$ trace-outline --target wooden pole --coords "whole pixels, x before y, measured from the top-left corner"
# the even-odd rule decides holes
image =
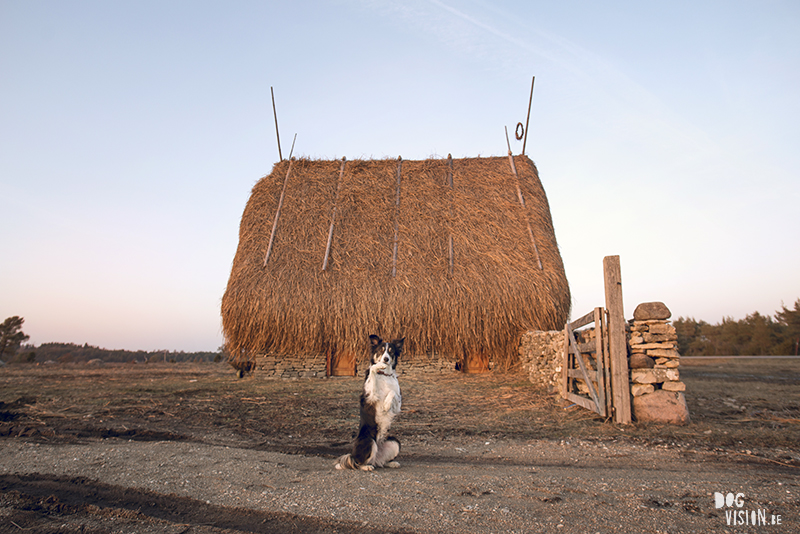
[[[396,203],[394,227],[394,233],[392,277],[396,277],[399,234],[399,212],[401,189],[401,179],[402,157],[398,156],[397,175],[397,186]]]
[[[629,375],[627,359],[627,346],[623,305],[620,260],[619,256],[606,256],[603,261],[606,308],[608,312],[609,351],[611,372],[611,380],[615,423],[627,424],[631,422],[631,412]]]
[[[563,354],[562,367],[562,374],[560,384],[560,389],[561,397],[565,399],[567,398],[569,377],[569,370],[571,367],[571,355],[569,337],[569,323],[566,323],[564,330],[564,337],[562,353]]]
[[[274,92],[272,87],[270,88],[271,92],[273,111],[275,123],[277,140],[280,161],[284,161],[283,160],[281,152],[281,147],[279,133],[277,116],[275,103]]]
[[[329,255],[331,247],[337,208],[338,197],[346,161],[344,156],[341,163],[333,205],[331,220],[327,242],[325,254],[322,267],[322,271],[325,271],[327,267]]]
[[[525,126],[523,145],[522,151],[522,155],[525,155],[526,144],[528,132],[528,128],[531,108],[533,92],[534,88],[535,76],[533,76],[531,86],[528,109]]]
[[[293,160],[289,159],[289,164],[283,185],[281,194],[279,199],[279,203],[277,208],[271,233],[267,251],[265,255],[264,266],[266,266],[271,253],[282,206],[284,199],[289,176],[292,168]]]
[[[513,157],[510,148],[509,150],[508,156],[511,169],[516,179],[515,183],[519,202],[523,209],[529,235],[536,258],[539,269],[542,271],[543,267],[536,242],[529,219],[525,210],[525,201],[521,190],[519,178]],[[506,137],[508,143],[507,129],[506,131]]]
[[[452,155],[448,153],[448,180],[447,182],[451,192],[451,196],[449,206],[450,219],[452,225],[453,215],[452,199],[453,181],[453,162]],[[454,256],[453,235],[451,230],[449,234],[449,273],[452,278],[453,274]]]
[[[292,158],[294,148],[296,140],[297,134],[294,134],[294,136],[290,151],[289,159],[291,160]]]

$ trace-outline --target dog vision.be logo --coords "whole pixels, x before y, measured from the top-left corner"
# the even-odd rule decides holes
[[[715,509],[725,508],[725,513],[726,521],[728,526],[746,525],[753,526],[782,525],[781,515],[772,514],[768,514],[766,509],[759,508],[750,510],[743,509],[745,504],[745,497],[744,493],[725,493],[714,492]]]

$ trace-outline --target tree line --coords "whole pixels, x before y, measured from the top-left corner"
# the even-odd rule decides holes
[[[8,318],[0,324],[0,363],[45,363],[49,362],[64,363],[84,363],[94,361],[126,363],[131,362],[147,363],[152,362],[216,362],[223,360],[222,346],[215,352],[192,352],[159,350],[155,351],[141,351],[111,350],[85,344],[81,345],[70,343],[44,343],[38,346],[22,344],[30,338],[21,330],[25,320],[18,316]]]
[[[726,317],[719,323],[713,325],[703,321],[698,321],[693,318],[679,318],[673,322],[677,332],[680,353],[685,356],[783,355],[797,355],[800,351],[800,298],[795,303],[792,310],[783,305],[772,317],[755,312],[740,320]]]
[[[111,350],[85,344],[81,345],[70,343],[43,343],[38,346],[24,345],[20,347],[13,361],[18,362],[43,363],[47,362],[66,363],[85,363],[95,360],[111,363],[117,363],[196,362],[207,362],[220,361],[222,357],[221,352],[192,352],[159,350],[153,351],[145,351]]]

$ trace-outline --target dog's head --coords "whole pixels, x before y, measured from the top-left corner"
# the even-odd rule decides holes
[[[395,370],[401,353],[402,352],[405,338],[397,339],[390,342],[385,342],[379,337],[375,335],[370,335],[370,354],[371,356],[370,365],[375,366],[381,369],[386,369]]]

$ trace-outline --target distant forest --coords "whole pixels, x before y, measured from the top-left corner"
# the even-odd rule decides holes
[[[38,346],[28,345],[22,345],[16,353],[13,362],[42,363],[50,361],[60,363],[85,363],[94,360],[99,360],[103,362],[117,362],[121,363],[134,362],[143,363],[166,362],[208,362],[221,361],[223,357],[221,351],[213,352],[153,351],[148,352],[144,351],[110,350],[97,347],[86,344],[80,345],[69,343],[44,343]]]
[[[693,318],[680,318],[672,322],[677,331],[680,355],[689,356],[756,355],[798,355],[800,347],[800,298],[794,304],[794,309],[789,309],[783,304],[781,310],[775,312],[774,317],[755,312],[738,321],[726,316],[721,323],[712,325],[704,321],[697,321]]]

